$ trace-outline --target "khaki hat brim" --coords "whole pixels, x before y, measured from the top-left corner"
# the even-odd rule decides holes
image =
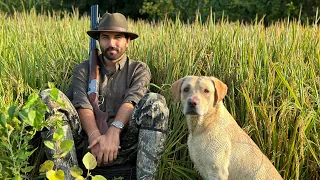
[[[126,31],[122,31],[110,30],[91,30],[87,31],[87,34],[94,39],[98,40],[98,35],[99,37],[100,32],[115,32],[127,34],[130,38],[132,40],[136,39],[138,36],[138,34]]]

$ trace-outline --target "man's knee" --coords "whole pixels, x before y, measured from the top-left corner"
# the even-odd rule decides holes
[[[142,129],[147,129],[159,131],[167,131],[168,124],[169,110],[167,106],[165,98],[161,95],[156,93],[147,93],[139,102],[135,107],[132,117]]]
[[[52,94],[52,89],[45,89],[40,92],[40,97],[42,100],[47,106],[49,111],[46,115],[46,118],[52,118],[52,120],[59,119],[63,121],[65,125],[69,125],[72,131],[73,136],[78,137],[78,133],[79,135],[81,131],[82,130],[79,117],[76,110],[75,109],[70,101],[64,93],[58,90],[57,94]],[[54,100],[52,96],[56,96]]]
[[[157,170],[159,162],[164,151],[164,145],[167,137],[168,121],[169,111],[165,99],[162,95],[154,93],[148,93],[143,97],[135,108],[133,115],[133,120],[134,118],[139,126],[140,124],[139,138],[137,160],[137,179],[157,179]]]

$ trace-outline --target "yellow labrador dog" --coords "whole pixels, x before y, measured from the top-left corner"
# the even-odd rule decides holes
[[[277,170],[265,155],[260,150],[251,138],[244,132],[224,106],[222,100],[225,96],[227,92],[227,86],[221,81],[214,77],[207,77],[187,76],[178,80],[172,84],[173,101],[177,102],[181,100],[183,107],[183,113],[186,115],[189,132],[188,143],[189,152],[190,156],[201,176],[207,180],[223,179],[234,180],[250,180],[254,179],[261,180],[275,180],[282,179]]]

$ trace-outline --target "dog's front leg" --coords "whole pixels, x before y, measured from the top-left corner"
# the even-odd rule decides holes
[[[229,178],[227,177],[222,177],[218,175],[211,175],[213,176],[209,175],[208,178],[208,180],[226,180]]]
[[[224,141],[225,143],[218,151],[214,158],[214,162],[211,164],[213,165],[211,169],[211,170],[208,171],[208,179],[211,180],[227,180],[229,175],[228,167],[229,167],[231,155],[231,143]]]
[[[229,172],[228,173],[228,168],[221,167],[218,167],[214,168],[212,173],[208,173],[208,180],[228,180]]]

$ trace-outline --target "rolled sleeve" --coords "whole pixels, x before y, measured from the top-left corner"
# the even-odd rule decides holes
[[[85,61],[85,62],[78,65],[75,69],[73,73],[72,85],[73,91],[72,89],[73,97],[72,102],[73,106],[77,109],[78,108],[93,109],[91,105],[87,95],[88,77],[88,61]]]
[[[127,90],[125,94],[123,103],[124,103],[128,102],[137,104],[140,100],[146,93],[147,91],[147,87],[149,86],[151,78],[151,74],[149,69],[147,65],[145,63],[141,63],[140,61],[140,65],[135,69],[135,71],[132,76],[132,80],[130,86]]]

